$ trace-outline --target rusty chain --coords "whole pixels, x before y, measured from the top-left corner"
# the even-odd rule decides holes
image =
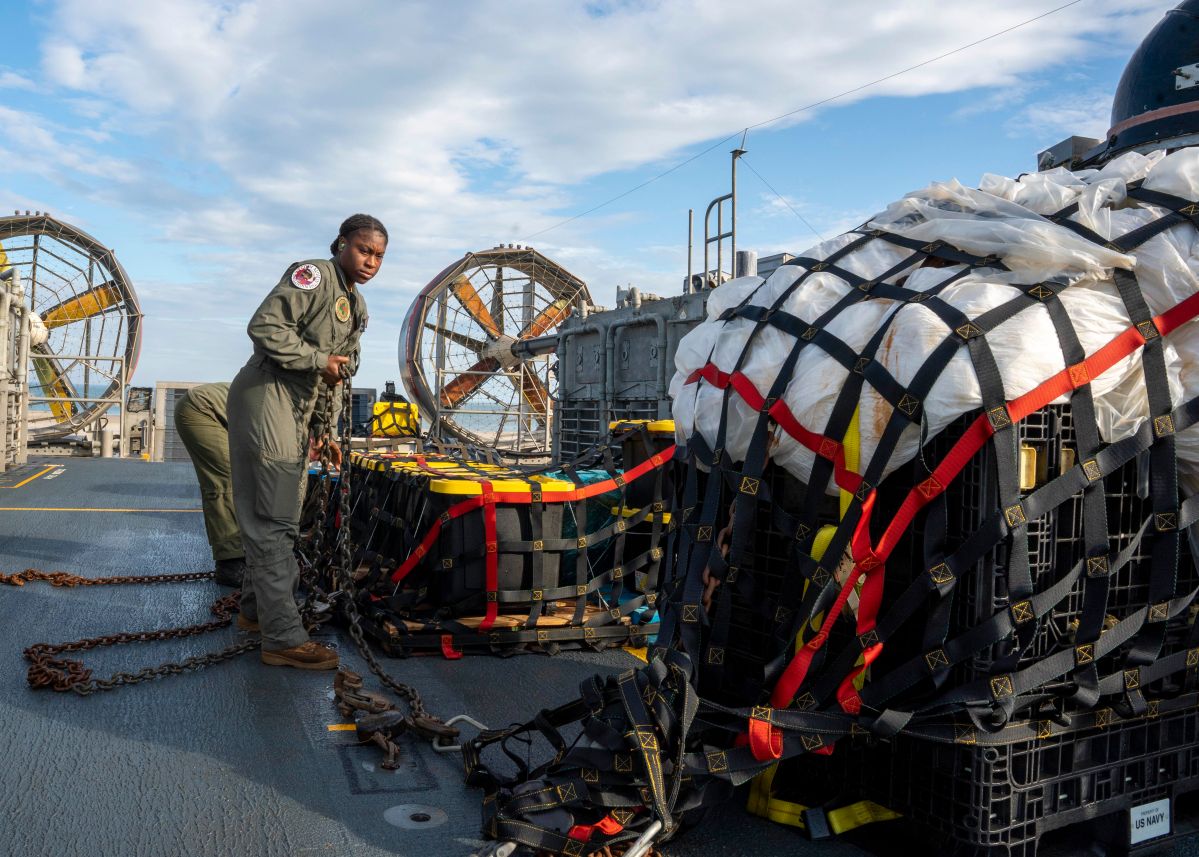
[[[352,419],[352,392],[344,366],[341,386],[342,464],[338,471],[338,520],[331,551],[324,543],[330,491],[331,438],[336,428],[335,412],[336,388],[325,397],[324,421],[328,434],[320,446],[321,473],[316,519],[305,544],[298,546],[300,573],[307,592],[301,612],[307,624],[315,624],[315,601],[321,594],[318,568],[325,566],[334,595],[341,594],[351,636],[361,656],[381,682],[403,700],[408,707],[407,728],[427,738],[456,737],[457,731],[429,713],[418,690],[392,677],[375,658],[362,631],[354,576],[351,526],[351,469],[348,465]],[[82,696],[207,667],[260,647],[260,640],[242,640],[218,651],[144,668],[134,673],[118,672],[106,679],[95,679],[81,661],[57,656],[67,652],[81,652],[114,645],[188,638],[230,626],[241,591],[217,599],[210,608],[217,619],[189,626],[142,632],[122,632],[58,644],[38,643],[26,648],[23,655],[30,661],[27,678],[31,687],[74,692]],[[57,587],[152,584],[199,581],[214,578],[214,572],[193,572],[163,575],[136,575],[89,578],[61,571],[46,572],[30,568],[15,574],[0,574],[0,583],[17,586],[40,580]]]
[[[620,843],[615,845],[603,846],[597,850],[588,853],[588,857],[621,857],[632,843]],[[661,853],[651,848],[643,853],[643,857],[662,857]],[[538,857],[558,857],[556,852],[538,852]]]
[[[54,587],[72,588],[78,586],[88,586],[130,584],[149,584],[199,581],[214,578],[214,571],[178,573],[163,575],[141,575],[88,578],[62,571],[46,572],[30,568],[21,572],[10,574],[0,573],[0,584],[22,586],[27,582],[38,581],[50,583]]]
[[[71,691],[81,696],[199,669],[234,657],[257,648],[260,644],[256,639],[235,643],[221,650],[191,657],[179,662],[170,662],[148,667],[134,673],[118,672],[106,679],[92,679],[92,672],[78,660],[56,657],[65,652],[80,652],[103,647],[136,642],[150,642],[196,636],[229,626],[241,592],[235,592],[217,599],[209,608],[217,619],[195,625],[144,632],[124,632],[56,644],[39,643],[26,648],[23,654],[30,663],[27,673],[27,681],[33,689],[48,688],[60,692]],[[63,572],[44,572],[28,569],[20,574],[0,575],[4,582],[19,586],[28,581],[39,580],[66,587],[138,583],[188,582],[212,577],[212,572],[99,578],[83,578]]]
[[[39,643],[30,646],[22,652],[30,664],[26,679],[33,689],[49,688],[59,692],[72,691],[81,696],[204,668],[259,648],[262,642],[256,639],[239,641],[220,650],[191,657],[179,662],[168,662],[144,668],[134,673],[118,672],[106,679],[92,679],[92,672],[78,660],[56,657],[65,652],[78,652],[135,642],[149,642],[192,637],[230,626],[241,596],[239,590],[214,601],[210,608],[217,619],[193,625],[143,632],[121,632],[57,644]],[[17,586],[36,581],[49,583],[55,587],[155,584],[201,581],[214,578],[214,571],[181,573],[162,575],[133,575],[90,578],[61,571],[45,572],[34,568],[12,574],[0,574],[0,583]],[[310,624],[315,624],[313,602],[317,591],[315,570],[308,568],[307,593],[303,614]],[[324,513],[327,508],[328,483],[324,480],[318,522],[312,535],[319,550]],[[330,411],[333,397],[331,393],[327,399]],[[301,562],[302,577],[305,564]]]
[[[327,434],[320,440],[319,454],[320,470],[317,491],[316,510],[312,526],[306,538],[300,540],[297,547],[301,581],[305,590],[305,599],[300,611],[307,624],[315,621],[317,594],[324,595],[320,590],[317,567],[321,564],[324,544],[329,498],[331,490],[329,440],[334,422],[334,394],[331,389],[325,397],[323,419]]]
[[[443,725],[441,719],[429,713],[418,690],[392,677],[379,663],[365,639],[358,609],[356,583],[354,576],[350,519],[352,514],[351,503],[351,468],[348,460],[351,436],[352,392],[348,374],[343,366],[341,415],[342,425],[341,437],[342,465],[339,471],[338,499],[339,525],[334,536],[335,558],[331,556],[327,566],[333,586],[344,595],[344,608],[350,634],[360,654],[376,677],[405,702],[409,710],[412,728],[423,736],[432,739],[436,737],[456,737],[457,730]],[[337,425],[332,420],[332,393],[329,397],[326,413],[329,418],[326,424],[331,434]],[[327,471],[328,444],[322,449],[322,470]]]

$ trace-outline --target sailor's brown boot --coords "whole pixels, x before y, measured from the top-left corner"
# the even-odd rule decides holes
[[[260,626],[257,621],[247,618],[244,614],[239,612],[236,622],[236,627],[241,630],[255,633],[260,632]]]
[[[277,651],[261,650],[261,662],[268,665],[292,666],[299,669],[318,670],[333,670],[339,665],[339,658],[336,652],[316,642],[309,641],[297,646]]]

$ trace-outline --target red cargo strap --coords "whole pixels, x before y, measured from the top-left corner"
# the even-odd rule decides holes
[[[394,583],[398,584],[415,568],[434,545],[442,527],[442,518],[437,518],[430,527],[421,541],[405,560],[392,574],[390,579]],[[481,497],[474,497],[456,505],[446,512],[447,519],[455,519],[481,505]]]
[[[584,825],[580,824],[572,826],[567,834],[568,838],[583,842],[589,841],[595,831],[607,836],[613,836],[623,831],[624,827],[609,814],[593,825]]]
[[[603,817],[595,826],[595,829],[608,836],[612,836],[623,831],[624,827],[610,815]]]
[[[569,830],[567,834],[568,838],[583,842],[588,842],[596,825],[574,825]]]
[[[431,525],[416,548],[390,576],[391,583],[400,584],[408,574],[412,572],[433,547],[440,533],[443,518],[439,517]],[[612,478],[580,488],[563,491],[542,492],[542,503],[571,502],[590,498],[619,488]],[[624,473],[624,480],[626,485],[649,474],[671,461],[676,447],[672,445]],[[444,514],[446,520],[456,519],[484,505],[483,495],[468,498],[449,508]],[[492,496],[495,502],[510,504],[531,504],[532,492],[491,492],[488,487],[483,487],[484,493]],[[484,486],[490,486],[489,482],[483,481]],[[491,512],[494,518],[494,505]]]
[[[818,455],[834,463],[834,480],[839,487],[851,493],[856,492],[861,483],[861,476],[846,467],[842,443],[806,429],[783,400],[778,399],[771,406],[768,413],[792,438]],[[718,389],[724,390],[731,386],[752,409],[760,411],[767,401],[748,377],[739,372],[728,374],[721,372],[712,362],[688,376],[686,383],[690,384],[702,379]]]
[[[456,660],[463,657],[463,653],[455,649],[453,645],[453,638],[451,634],[442,634],[440,638],[441,650],[445,658],[451,660]]]
[[[873,553],[861,549],[862,544],[868,545],[869,523],[876,495],[872,490],[862,505],[862,513],[853,537],[854,555],[864,557],[857,562],[825,616],[820,629],[800,650],[788,665],[777,682],[771,697],[771,707],[783,709],[789,707],[803,681],[815,655],[828,639],[828,630],[835,622],[859,579],[865,572],[863,561],[870,565],[869,558],[875,557]],[[870,571],[877,574],[882,568],[881,564]]]
[[[757,717],[751,716],[748,723],[748,729],[749,745],[755,759],[760,762],[781,759],[783,747],[783,735],[781,731],[773,726],[769,720]]]

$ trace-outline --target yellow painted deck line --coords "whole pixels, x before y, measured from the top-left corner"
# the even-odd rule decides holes
[[[142,512],[151,513],[201,513],[203,508],[186,508],[164,509],[142,508],[102,508],[80,507],[14,507],[0,506],[0,511],[45,512],[89,512],[130,513]]]
[[[647,652],[647,647],[634,648],[625,646],[624,651],[643,662],[648,663]]]
[[[14,489],[19,488],[25,485],[59,466],[58,464],[52,464],[21,482],[11,486],[2,486],[9,489]]]
[[[348,724],[330,724],[326,727],[328,731],[356,731],[356,724],[350,723]]]

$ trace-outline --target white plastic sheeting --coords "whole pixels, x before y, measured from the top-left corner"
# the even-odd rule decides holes
[[[1051,280],[1070,284],[1060,296],[1088,357],[1131,325],[1113,281],[1113,268],[1134,270],[1150,309],[1159,315],[1199,289],[1199,234],[1190,222],[1174,226],[1127,254],[1098,245],[1044,218],[1077,201],[1076,220],[1107,239],[1117,238],[1168,213],[1128,199],[1127,184],[1143,179],[1143,187],[1192,200],[1199,200],[1199,148],[1170,153],[1126,154],[1098,170],[1054,170],[1012,178],[986,174],[976,190],[954,181],[935,183],[889,206],[865,225],[923,242],[941,241],[978,256],[997,256],[1010,270],[978,268],[942,290],[941,297],[972,319],[1020,294],[1016,287]],[[714,447],[726,393],[705,381],[684,383],[692,373],[710,363],[726,374],[739,368],[765,396],[796,342],[793,336],[767,324],[754,336],[755,322],[746,319],[718,320],[722,311],[742,304],[771,307],[805,270],[797,266],[783,266],[766,279],[748,276],[721,285],[710,296],[706,320],[680,341],[671,391],[677,434],[682,441],[697,431]],[[824,328],[859,352],[884,323],[891,322],[875,358],[905,387],[949,330],[928,307],[878,298],[851,304]],[[997,362],[1008,401],[1028,392],[1065,367],[1058,339],[1044,305],[1030,305],[985,335]],[[916,455],[921,443],[962,415],[982,408],[981,391],[965,346],[961,347],[923,401],[923,425],[907,427],[885,470],[887,474]],[[1150,416],[1139,350],[1091,381],[1100,435],[1108,443],[1132,434]],[[806,428],[822,435],[848,371],[816,344],[804,348],[785,390],[785,403]],[[1168,382],[1175,405],[1199,394],[1199,326],[1191,321],[1173,333],[1165,343]],[[829,270],[811,274],[783,303],[780,309],[812,324],[852,288]],[[867,278],[878,277],[913,253],[878,237],[838,260],[835,265]],[[866,383],[859,398],[861,471],[870,463],[893,407]],[[758,415],[732,392],[724,448],[734,461],[744,458]],[[780,430],[772,458],[806,483],[815,454]],[[923,292],[961,273],[963,265],[906,268],[889,280]],[[1199,426],[1178,435],[1179,469],[1189,493],[1199,486]],[[861,236],[849,232],[800,254],[820,261]]]

